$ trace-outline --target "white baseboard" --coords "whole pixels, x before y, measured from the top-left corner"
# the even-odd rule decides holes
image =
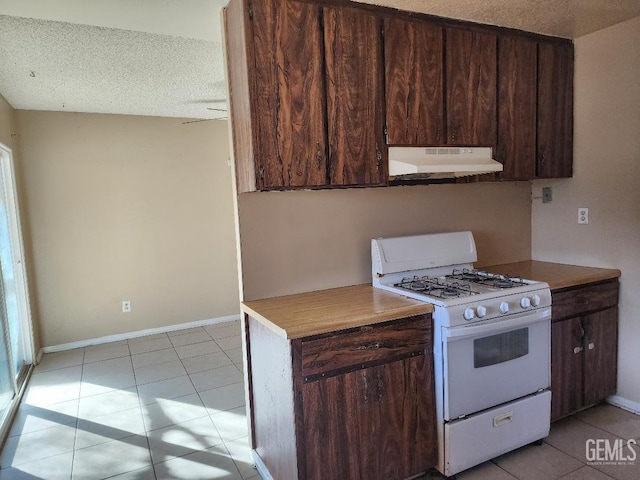
[[[95,345],[113,342],[161,333],[164,333],[197,327],[212,325],[241,319],[239,314],[233,315],[173,325],[136,331],[106,336],[51,346],[43,347],[38,354],[38,364],[43,353],[52,353]]]
[[[640,415],[640,403],[632,401],[617,395],[612,395],[607,398],[607,402],[635,414]]]

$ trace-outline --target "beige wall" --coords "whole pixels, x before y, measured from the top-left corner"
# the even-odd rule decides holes
[[[618,395],[640,404],[640,297],[637,293],[640,288],[640,80],[640,17],[575,40],[575,174],[572,180],[535,182],[534,194],[543,186],[553,186],[553,202],[543,205],[537,201],[532,207],[532,251],[534,259],[617,268],[622,270],[620,306]],[[577,207],[589,207],[590,225],[577,225]]]
[[[31,287],[39,311],[42,345],[48,346],[97,337],[237,314],[239,310],[231,180],[226,122],[212,121],[184,125],[180,119],[46,112],[16,111],[23,177],[24,199],[32,241],[34,274]],[[132,301],[132,313],[121,313],[121,300]]]
[[[242,252],[244,298],[248,300],[313,290],[371,282],[370,238],[469,229],[473,231],[479,254],[478,265],[525,260],[530,258],[531,225],[530,220],[530,183],[495,183],[287,192],[268,192],[241,194],[238,201]]]

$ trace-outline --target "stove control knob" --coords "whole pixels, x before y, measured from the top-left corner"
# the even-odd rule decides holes
[[[527,297],[523,297],[520,301],[520,306],[524,309],[531,307],[531,300]]]
[[[475,313],[473,309],[471,308],[466,308],[463,314],[465,320],[469,321],[471,320],[475,317]]]
[[[505,314],[509,312],[509,304],[506,302],[502,302],[501,304],[500,302],[499,308],[501,313]]]
[[[487,311],[486,307],[481,305],[476,308],[476,313],[477,317],[482,318],[486,316],[487,312]]]
[[[540,305],[541,301],[541,299],[539,295],[536,294],[531,297],[531,305],[534,307],[536,307]]]

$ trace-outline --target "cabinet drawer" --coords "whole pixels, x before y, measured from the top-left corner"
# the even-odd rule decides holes
[[[352,330],[302,341],[301,347],[302,363],[302,373],[306,381],[311,381],[319,377],[327,376],[331,372],[339,373],[346,370],[354,370],[379,363],[393,361],[422,352],[431,345],[431,317],[427,315],[422,315],[378,325],[365,326]]]
[[[619,288],[618,281],[615,281],[574,288],[557,292],[552,292],[552,320],[555,321],[568,317],[577,316],[615,306],[618,304],[618,292]]]

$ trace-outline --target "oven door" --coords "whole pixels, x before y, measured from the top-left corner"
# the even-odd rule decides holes
[[[507,319],[502,319],[485,323],[459,327],[443,328],[444,406],[444,421],[451,420],[511,401],[550,387],[550,330],[551,308],[547,307],[512,316]]]

